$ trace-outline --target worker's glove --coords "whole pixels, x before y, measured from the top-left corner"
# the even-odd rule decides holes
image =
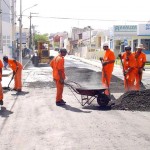
[[[98,58],[101,60],[99,61],[103,61],[103,57]]]
[[[16,74],[15,70],[14,72],[13,70],[13,76]]]
[[[118,57],[121,58],[121,54],[118,54]]]
[[[138,74],[142,74],[143,70],[143,68],[139,68],[138,70]]]
[[[60,83],[63,84],[64,84],[64,79],[60,79]]]
[[[125,70],[124,73],[125,76],[129,71],[130,70]]]
[[[108,64],[108,62],[103,62],[102,65],[104,66]]]

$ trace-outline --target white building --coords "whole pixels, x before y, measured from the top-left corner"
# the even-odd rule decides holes
[[[6,55],[9,57],[13,57],[12,56],[14,49],[14,44],[15,36],[14,38],[15,28],[15,23],[16,25],[15,18],[15,11],[16,1],[14,0],[4,0],[6,1],[1,0],[0,7],[2,13],[0,15],[0,34],[1,32],[0,37],[0,58],[2,59],[3,56]]]

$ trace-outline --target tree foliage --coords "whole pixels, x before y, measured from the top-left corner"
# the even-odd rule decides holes
[[[46,34],[35,34],[34,37],[34,41],[36,46],[37,44],[38,41],[42,41],[45,42],[49,40],[49,36],[48,33],[44,33]]]

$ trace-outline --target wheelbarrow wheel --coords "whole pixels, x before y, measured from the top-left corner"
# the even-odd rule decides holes
[[[97,103],[101,106],[107,106],[110,100],[110,99],[107,95],[103,94],[99,94],[101,95],[98,95],[97,99]]]

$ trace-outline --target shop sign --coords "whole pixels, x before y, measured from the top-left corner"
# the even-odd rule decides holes
[[[150,24],[139,24],[137,30],[137,35],[144,35],[142,36],[146,35],[150,35]]]
[[[114,32],[137,32],[137,25],[115,25],[114,28]]]

